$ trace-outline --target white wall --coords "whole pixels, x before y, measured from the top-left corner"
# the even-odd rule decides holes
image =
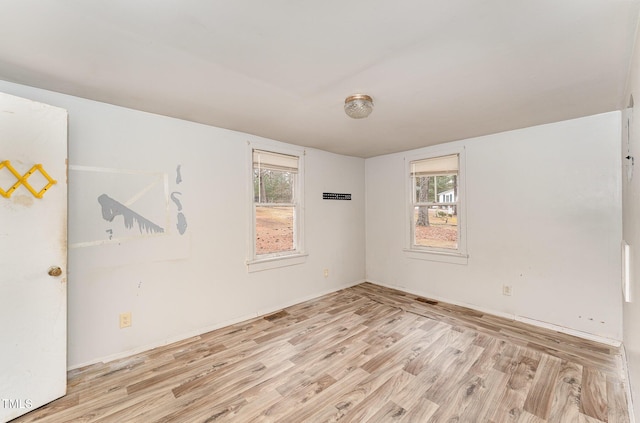
[[[254,136],[122,108],[0,81],[0,91],[63,107],[69,111],[70,203],[69,233],[71,242],[92,228],[107,239],[104,220],[95,196],[82,195],[93,176],[73,169],[80,165],[95,168],[133,169],[168,174],[168,191],[180,191],[188,228],[184,237],[173,231],[166,237],[148,237],[119,243],[73,248],[69,252],[69,367],[74,367],[157,345],[266,312],[362,281],[366,276],[368,280],[428,296],[501,314],[518,316],[607,339],[622,340],[622,307],[620,297],[621,186],[620,161],[620,113],[616,112],[456,142],[467,147],[468,265],[459,265],[411,259],[404,256],[404,157],[430,148],[364,160],[308,149],[306,159],[306,245],[309,255],[305,264],[254,273],[246,271],[246,140],[261,140]],[[322,201],[324,191],[353,193],[353,201]],[[118,313],[132,311],[133,327],[118,329]],[[175,228],[176,209],[171,201],[165,206],[170,220],[166,228]],[[119,174],[104,191],[118,192],[124,188]],[[501,294],[502,283],[514,285],[512,297]],[[175,184],[176,165],[181,165],[183,183]],[[331,269],[329,279],[323,277],[323,268]],[[630,334],[630,347],[640,343]]]
[[[69,113],[69,240],[70,244],[108,239],[107,229],[112,229],[116,238],[133,234],[138,238],[114,244],[98,244],[69,249],[69,340],[68,363],[70,368],[123,355],[261,314],[359,282],[364,279],[364,160],[307,148],[306,158],[306,246],[309,256],[304,264],[248,274],[245,263],[248,224],[246,216],[247,140],[261,140],[275,145],[279,143],[250,135],[159,116],[0,81],[0,91],[65,108]],[[180,198],[188,225],[183,237],[175,229],[177,209],[172,200],[160,205],[142,199],[130,207],[162,222],[169,235],[141,237],[135,225],[133,231],[125,231],[120,215],[111,224],[103,219],[96,195],[88,193],[97,186],[115,199],[140,191],[146,184],[145,175],[136,175],[78,170],[79,165],[95,170],[107,168],[166,173],[169,192],[182,191]],[[352,201],[322,201],[322,191],[352,193]],[[118,316],[123,311],[132,311],[132,328],[120,329]],[[181,165],[182,183],[176,184],[176,165]],[[147,194],[156,196],[160,185]],[[325,268],[329,268],[329,278],[322,275]]]
[[[468,264],[462,265],[412,259],[403,254],[405,230],[405,156],[430,151],[437,147],[378,157],[366,160],[366,262],[368,280],[426,296],[499,314],[534,320],[539,324],[548,323],[573,333],[587,334],[595,339],[622,340],[621,268],[620,259],[621,227],[620,112],[606,114],[534,127],[451,143],[450,146],[463,145],[466,149]],[[502,284],[513,285],[512,297],[502,296]]]
[[[624,100],[625,105],[629,105],[629,100],[633,95],[635,106],[630,110],[624,110],[622,114],[622,157],[633,156],[635,160],[632,177],[628,178],[627,171],[630,164],[629,160],[624,159],[622,171],[623,191],[623,238],[631,247],[631,282],[632,302],[624,304],[624,342],[628,358],[631,377],[631,386],[634,392],[636,416],[640,416],[640,107],[637,103],[640,99],[640,32],[636,37],[634,53],[628,81],[628,85]]]

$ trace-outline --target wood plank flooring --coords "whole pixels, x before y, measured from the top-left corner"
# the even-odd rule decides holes
[[[429,422],[610,423],[629,422],[620,352],[615,348],[450,305],[366,283],[290,307],[275,314],[230,326],[125,359],[69,371],[68,395],[12,422],[22,422],[352,422]]]

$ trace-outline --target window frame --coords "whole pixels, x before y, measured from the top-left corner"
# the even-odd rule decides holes
[[[467,246],[466,215],[466,181],[465,176],[466,160],[465,147],[452,147],[423,150],[423,152],[405,156],[405,167],[404,171],[405,187],[405,246],[403,250],[406,256],[410,258],[458,264],[467,264],[468,260]],[[458,159],[457,189],[458,197],[457,205],[458,211],[458,240],[456,249],[441,248],[415,245],[414,211],[416,206],[414,181],[412,175],[411,166],[412,162],[446,156],[457,155]],[[450,203],[442,203],[445,205]]]
[[[253,272],[294,265],[305,262],[307,255],[304,245],[304,209],[304,198],[305,152],[304,148],[287,147],[270,143],[255,141],[248,141],[246,178],[247,182],[248,219],[247,244],[248,257],[246,263],[248,271]],[[256,247],[256,207],[260,204],[255,202],[253,173],[254,175],[253,158],[254,149],[271,153],[298,157],[298,164],[297,177],[295,178],[293,203],[294,211],[294,238],[293,242],[294,250],[284,251],[265,254],[257,254]]]

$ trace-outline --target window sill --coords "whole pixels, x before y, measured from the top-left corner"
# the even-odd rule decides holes
[[[448,263],[464,265],[468,264],[468,255],[464,253],[439,251],[432,251],[412,249],[403,249],[403,251],[408,258],[415,259]]]
[[[249,273],[272,269],[305,263],[308,254],[304,253],[296,253],[282,256],[277,256],[252,260],[247,260],[246,262],[247,268]]]

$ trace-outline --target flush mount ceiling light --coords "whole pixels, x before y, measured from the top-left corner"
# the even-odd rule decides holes
[[[362,94],[356,94],[358,95],[353,95],[346,98],[344,108],[345,112],[348,116],[352,118],[357,119],[365,118],[369,116],[373,109],[373,104],[372,99],[370,96]]]

